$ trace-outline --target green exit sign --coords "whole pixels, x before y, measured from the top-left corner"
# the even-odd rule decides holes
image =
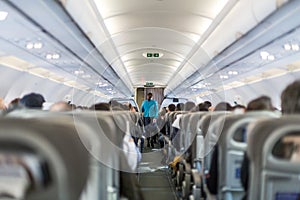
[[[147,53],[146,56],[147,58],[151,58],[154,57],[155,58],[159,58],[160,56],[160,54],[158,53]]]
[[[154,87],[154,86],[153,82],[145,82],[147,83],[143,86],[148,87]]]

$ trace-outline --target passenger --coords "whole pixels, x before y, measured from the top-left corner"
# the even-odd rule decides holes
[[[21,98],[19,103],[20,103],[21,106],[32,109],[41,109],[43,105],[43,104],[45,101],[44,97],[40,94],[35,93],[32,93],[28,94]]]
[[[69,104],[72,108],[72,110],[76,110],[77,108],[78,107],[74,104],[70,103]]]
[[[209,172],[209,176],[207,179],[207,186],[211,194],[217,195],[218,191],[218,145],[216,145],[213,151],[213,153],[210,167]],[[247,106],[247,111],[251,111],[268,110],[272,111],[273,109],[272,103],[270,98],[266,96],[262,96],[249,102]],[[216,106],[215,111],[220,110],[233,110],[233,109],[230,104],[225,102],[221,102]],[[243,173],[241,178],[245,179],[242,184],[247,184],[244,182],[247,182],[246,177],[245,178]],[[242,168],[246,168],[249,166],[243,166],[246,164],[242,164]],[[245,162],[249,162],[247,158],[244,158]],[[241,169],[246,171],[249,169]]]
[[[131,103],[128,103],[129,111],[133,112],[137,112],[138,111],[134,108],[136,107],[133,107]]]
[[[210,106],[204,103],[200,103],[195,107],[198,108],[194,111],[209,111],[209,108]]]
[[[281,95],[281,103],[282,113],[283,115],[288,114],[300,114],[300,80],[298,80],[287,86],[284,90]],[[241,181],[246,193],[244,199],[247,199],[248,185],[250,181],[249,178],[249,159],[246,153],[244,155],[244,159],[242,164],[241,173]],[[268,109],[270,109],[270,105],[267,105]]]
[[[195,107],[196,106],[194,102],[191,102],[189,101],[185,103],[183,107],[183,111],[192,111]],[[180,120],[182,116],[182,114],[178,114],[177,113],[176,118],[172,125],[173,127],[179,130],[180,128],[179,123],[180,125]]]
[[[209,111],[213,111],[212,103],[209,101],[204,101],[203,103],[205,104],[208,110]]]
[[[72,111],[72,108],[70,104],[66,103],[67,102],[59,101],[61,102],[57,102],[50,106],[50,107],[49,111],[56,112]]]
[[[176,110],[176,106],[173,104],[169,104],[168,107],[168,112],[172,112]]]
[[[214,109],[214,111],[232,111],[233,109],[231,105],[227,102],[220,102],[219,105],[218,103]]]
[[[110,104],[108,103],[104,103],[103,102],[95,104],[90,107],[90,110],[97,110],[106,111],[110,111],[111,109]]]
[[[273,104],[272,106],[271,98],[267,96],[262,96],[260,97],[255,99],[249,102],[247,106],[246,111],[255,111],[266,110],[273,111],[274,109]]]
[[[285,88],[281,95],[281,103],[282,113],[285,114],[300,114],[300,80],[294,82]]]
[[[247,108],[246,107],[246,106],[238,104],[233,107],[233,112],[236,114],[241,114],[245,113]]]
[[[182,111],[184,106],[184,103],[178,103],[176,106],[175,112],[176,111]]]
[[[7,111],[8,112],[12,111],[18,108],[19,104],[20,98],[16,98],[14,99],[9,103]]]
[[[154,142],[156,133],[150,133],[153,132],[149,129],[152,129],[151,126],[155,126],[156,121],[158,117],[158,106],[157,101],[153,100],[152,99],[153,95],[152,93],[148,93],[146,97],[146,100],[144,100],[141,107],[141,111],[143,114],[143,119],[144,125],[146,129],[147,139],[147,147],[150,147],[154,148]]]
[[[1,97],[0,100],[0,112],[1,110],[4,111],[7,109],[5,105],[4,101]]]

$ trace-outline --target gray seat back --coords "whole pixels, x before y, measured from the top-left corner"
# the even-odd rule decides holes
[[[49,184],[44,187],[33,186],[28,192],[26,196],[27,200],[49,199],[70,200],[79,199],[80,196],[86,184],[89,171],[88,169],[89,163],[89,154],[78,136],[76,128],[70,124],[34,119],[0,118],[0,150],[1,154],[6,154],[6,153],[18,155],[29,152],[32,155],[44,160],[49,169],[49,175],[50,179]]]
[[[9,117],[38,118],[41,120],[45,120],[56,121],[73,124],[75,127],[82,142],[89,151],[90,153],[90,175],[89,180],[83,199],[117,199],[119,194],[119,174],[118,170],[123,167],[129,169],[123,154],[122,147],[123,134],[118,125],[115,123],[114,116],[118,116],[122,112],[94,111],[72,112],[50,112],[30,110],[21,110],[9,114]],[[84,131],[82,128],[87,126],[92,131]],[[121,167],[121,163],[123,163]]]
[[[220,199],[240,199],[243,197],[244,193],[240,180],[240,174],[241,164],[243,160],[244,152],[246,149],[246,132],[248,124],[263,118],[270,118],[279,117],[276,113],[272,112],[264,111],[255,111],[251,112],[248,112],[244,114],[234,115],[228,116],[224,116],[218,119],[214,125],[214,129],[220,129],[213,132],[219,132],[218,145],[218,194]]]
[[[298,114],[293,116],[285,116],[279,119],[272,119],[260,121],[253,124],[251,124],[251,128],[248,135],[248,147],[247,152],[250,162],[250,185],[248,199],[255,200],[273,199],[277,200],[290,199],[299,199],[300,193],[300,181],[299,177],[300,173],[300,164],[299,160],[293,160],[299,153],[298,149],[299,145],[300,129],[300,118]]]
[[[214,129],[212,129],[213,124],[222,116],[231,114],[231,112],[223,111],[220,111],[216,112],[211,112],[207,114],[202,117],[200,123],[200,127],[202,134],[204,138],[204,166],[203,171],[204,169],[204,175],[206,172],[210,167],[212,153],[211,153],[217,141],[217,138],[216,133],[213,132]],[[223,124],[219,123],[220,126],[223,126]]]

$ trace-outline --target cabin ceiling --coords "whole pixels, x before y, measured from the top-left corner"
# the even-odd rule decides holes
[[[100,95],[127,96],[134,94],[134,87],[141,87],[147,82],[152,82],[157,86],[165,86],[165,94],[188,95],[193,91],[198,94],[208,86],[214,89],[218,88],[221,81],[225,82],[230,80],[223,80],[220,75],[228,76],[229,72],[240,71],[239,75],[248,73],[253,69],[262,65],[259,51],[266,47],[275,48],[275,41],[261,35],[278,27],[294,13],[299,11],[299,6],[297,1],[290,2],[295,4],[293,12],[286,10],[280,16],[281,21],[264,21],[269,15],[284,5],[288,1],[282,0],[249,0],[152,0],[148,1],[132,0],[121,1],[117,0],[57,0],[41,1],[31,0],[25,1],[9,0],[0,2],[1,10],[9,12],[6,20],[0,22],[0,64],[8,66],[16,65],[22,67],[15,67],[85,91]],[[281,34],[273,39],[283,38],[285,33],[295,29],[292,36],[286,36],[285,41],[287,42],[298,34],[295,28],[299,25],[297,20],[290,21],[290,27],[283,26]],[[248,31],[259,25],[263,27],[250,38]],[[27,44],[42,42],[42,48],[38,49],[33,48],[29,49]],[[59,59],[47,59],[48,55],[59,54]],[[247,66],[248,72],[242,68],[242,59]],[[151,53],[152,57],[147,57],[147,53]],[[157,52],[160,57],[153,57]],[[219,63],[212,67],[211,63]],[[282,44],[276,40],[278,46]],[[260,45],[253,47],[256,43]]]

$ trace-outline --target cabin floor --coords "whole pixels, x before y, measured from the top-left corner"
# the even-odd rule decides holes
[[[139,167],[139,175],[138,177],[142,192],[145,200],[151,200],[155,199],[164,200],[177,200],[179,199],[176,193],[175,187],[171,179],[170,171],[166,165],[162,161],[164,156],[161,149],[154,149],[146,148],[143,154],[142,161]]]

